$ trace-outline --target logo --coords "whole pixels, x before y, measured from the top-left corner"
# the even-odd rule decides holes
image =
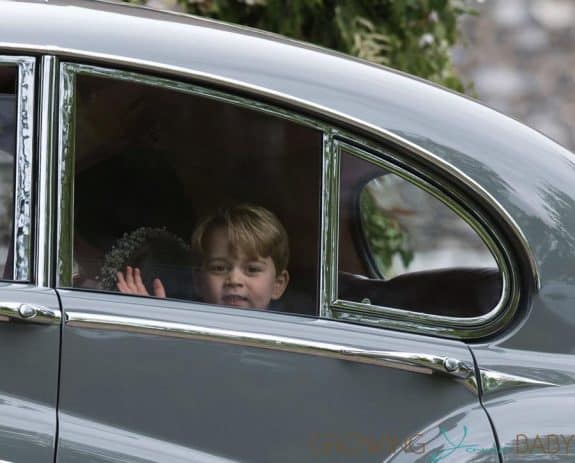
[[[445,440],[446,444],[441,450],[432,453],[429,458],[429,463],[437,463],[449,457],[459,451],[473,454],[478,453],[486,454],[487,453],[495,453],[497,456],[497,451],[496,447],[485,448],[473,443],[466,443],[468,433],[468,429],[465,424],[463,427],[463,432],[460,438],[452,438],[445,429],[439,428],[441,437]]]
[[[567,455],[571,454],[571,448],[575,441],[575,435],[551,434],[541,435],[537,434],[530,436],[526,434],[517,434],[511,446],[506,446],[501,449],[501,454],[509,454],[554,455],[558,454]],[[486,454],[492,453],[497,454],[497,450],[495,446],[491,447],[482,447],[477,444],[465,442],[467,441],[468,428],[464,424],[462,436],[453,439],[453,432],[450,436],[445,429],[440,428],[440,435],[447,444],[441,450],[434,452],[430,455],[429,463],[438,463],[452,455],[456,452],[477,453]]]

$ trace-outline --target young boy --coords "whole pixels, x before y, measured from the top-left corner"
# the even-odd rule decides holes
[[[192,235],[192,251],[194,255],[194,261],[199,263],[199,267],[194,273],[194,289],[203,302],[236,307],[266,309],[271,302],[281,298],[289,282],[287,267],[289,256],[289,249],[287,233],[275,215],[263,207],[246,204],[239,204],[202,219]],[[121,272],[117,273],[117,287],[121,292],[133,294],[149,295],[142,281],[139,269],[126,268],[126,276]],[[152,282],[155,297],[166,297],[164,286],[158,278]]]

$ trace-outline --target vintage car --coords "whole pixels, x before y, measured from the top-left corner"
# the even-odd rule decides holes
[[[270,34],[197,18],[111,2],[0,1],[0,366],[0,461],[5,462],[274,462],[492,462],[575,461],[575,157],[550,139],[472,100],[389,69]],[[190,247],[190,238],[204,218],[231,204],[248,204],[272,212],[287,231],[290,255],[283,294],[258,309],[211,302],[196,281],[206,269]],[[160,276],[167,298],[118,292],[117,280],[129,267],[139,269],[148,293]],[[229,284],[235,267],[217,268]]]

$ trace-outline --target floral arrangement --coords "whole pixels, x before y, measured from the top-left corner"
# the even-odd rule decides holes
[[[183,239],[163,228],[142,227],[130,232],[124,234],[114,245],[104,258],[104,263],[100,271],[100,284],[102,289],[107,290],[116,290],[117,272],[124,271],[127,265],[134,265],[134,258],[150,243],[159,241],[167,243],[180,249],[182,255],[190,255],[190,247]]]

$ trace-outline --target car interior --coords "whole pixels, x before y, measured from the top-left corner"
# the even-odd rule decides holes
[[[317,291],[319,252],[319,227],[322,132],[285,119],[202,96],[129,81],[80,75],[76,84],[78,95],[76,111],[75,156],[75,231],[74,242],[75,272],[73,286],[80,288],[99,288],[99,274],[106,255],[123,235],[141,227],[162,228],[188,242],[199,219],[230,203],[249,203],[262,206],[273,212],[286,228],[290,241],[290,283],[278,310],[311,314],[317,313]]]
[[[342,150],[340,154],[339,234],[338,277],[338,299],[435,315],[457,317],[477,317],[487,313],[497,306],[502,294],[502,277],[490,251],[471,227],[442,203],[420,189],[383,168],[366,161]],[[432,254],[433,258],[428,258],[418,266],[404,265],[402,271],[391,271],[386,274],[379,268],[374,258],[377,253],[366,232],[360,196],[374,181],[385,182],[391,183],[392,188],[374,193],[386,220],[398,218],[392,223],[404,231],[408,244],[418,261],[421,255]],[[385,240],[386,231],[384,228],[374,241]],[[449,256],[450,262],[446,263],[445,256]],[[393,198],[382,198],[385,194]]]

